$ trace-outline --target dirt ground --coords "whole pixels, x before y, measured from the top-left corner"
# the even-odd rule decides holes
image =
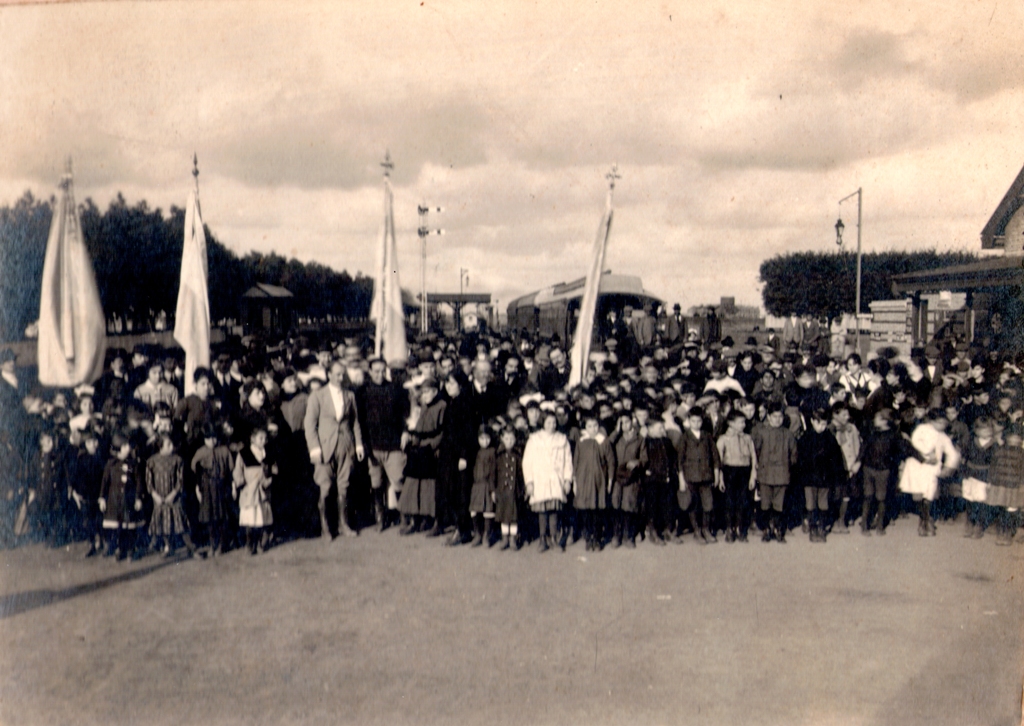
[[[886,538],[832,535],[826,545],[811,544],[796,532],[788,544],[687,544],[587,553],[580,542],[563,554],[444,547],[436,540],[367,531],[354,540],[291,542],[256,557],[237,551],[216,560],[167,561],[152,555],[136,563],[81,559],[83,546],[51,551],[37,545],[0,554],[0,724],[21,724],[633,724],[1020,724],[1024,658],[1024,546],[996,547],[994,537],[966,541],[952,524],[940,525],[937,538],[919,538],[914,518],[897,521]]]

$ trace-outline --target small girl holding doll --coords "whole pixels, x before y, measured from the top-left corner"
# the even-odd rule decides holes
[[[256,555],[258,548],[264,552],[269,546],[273,519],[270,498],[270,489],[273,478],[277,473],[277,466],[270,456],[266,447],[267,441],[267,429],[261,425],[256,425],[251,430],[248,444],[241,451],[236,461],[233,473],[233,498],[237,498],[239,505],[239,526],[246,529],[246,545],[251,555]]]

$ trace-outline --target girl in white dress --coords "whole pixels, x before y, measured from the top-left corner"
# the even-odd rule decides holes
[[[911,443],[924,460],[920,461],[912,457],[905,461],[899,482],[900,491],[911,494],[917,504],[920,518],[918,532],[920,536],[934,536],[936,532],[934,522],[931,515],[931,505],[937,494],[939,477],[951,475],[959,465],[960,455],[950,438],[944,433],[949,423],[941,409],[933,409],[928,414],[925,420],[915,428],[911,436]]]
[[[548,535],[553,539],[557,531],[558,513],[564,506],[572,483],[573,469],[572,455],[568,440],[565,435],[557,431],[557,420],[554,412],[545,412],[543,422],[543,428],[533,433],[528,440],[523,454],[522,467],[526,493],[531,509],[538,515],[539,533],[539,552],[546,552],[549,548]],[[564,538],[561,545],[564,551]]]

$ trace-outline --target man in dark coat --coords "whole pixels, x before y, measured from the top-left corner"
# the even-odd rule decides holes
[[[387,374],[387,363],[379,358],[369,361],[369,380],[356,391],[359,412],[363,415],[363,429],[369,448],[368,467],[374,499],[374,512],[378,530],[383,531],[388,525],[389,511],[396,510],[403,483],[403,473],[406,463],[406,456],[401,447],[401,439],[409,409],[409,398],[402,384],[403,378],[398,370],[394,371],[389,381]]]

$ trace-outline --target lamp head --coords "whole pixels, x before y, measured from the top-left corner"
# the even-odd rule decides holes
[[[841,247],[843,242],[842,237],[845,226],[840,217],[835,224],[836,236],[836,244]]]

